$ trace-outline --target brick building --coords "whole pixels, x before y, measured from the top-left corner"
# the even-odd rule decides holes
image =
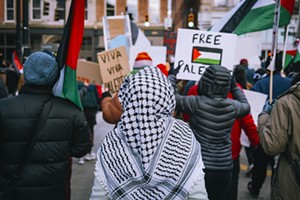
[[[102,16],[112,16],[116,15],[129,14],[138,27],[142,29],[152,45],[165,45],[169,47],[169,53],[174,53],[176,34],[178,28],[188,28],[188,15],[193,12],[195,25],[193,28],[205,30],[237,4],[241,0],[172,0],[85,0],[86,4],[85,31],[80,56],[82,58],[86,58],[95,61],[97,52],[104,50],[103,29]],[[62,35],[63,26],[67,17],[71,0],[0,0],[0,53],[2,53],[5,59],[11,59],[11,54],[17,47],[25,49],[29,48],[34,51],[40,50],[46,48],[56,50]],[[261,33],[261,37],[266,37],[263,41],[263,49],[268,49],[270,45],[270,39]],[[145,27],[146,14],[148,16],[150,25]],[[295,23],[298,21],[298,17],[293,19],[294,24],[293,29],[296,29]],[[19,16],[20,24],[16,22]],[[170,43],[163,42],[169,41]]]

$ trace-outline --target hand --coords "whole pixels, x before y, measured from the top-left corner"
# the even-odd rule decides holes
[[[236,79],[234,75],[231,76],[230,89],[231,93],[236,86]]]
[[[276,99],[272,100],[271,104],[268,99],[268,102],[267,100],[263,108],[262,112],[264,112],[270,114],[275,103],[276,103]]]
[[[176,76],[180,70],[180,69],[182,65],[178,65],[176,69],[174,67],[170,69],[168,74],[171,75],[171,74],[175,75],[176,78]]]

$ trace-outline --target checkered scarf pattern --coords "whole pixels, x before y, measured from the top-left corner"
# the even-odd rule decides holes
[[[187,124],[179,120],[175,120],[172,116],[175,106],[175,101],[174,92],[171,84],[167,78],[155,67],[146,67],[133,76],[129,76],[124,82],[119,92],[119,98],[123,108],[123,113],[120,121],[115,129],[107,135],[97,153],[98,159],[96,166],[95,176],[103,185],[109,193],[110,199],[155,199],[159,200],[166,199],[185,199],[193,185],[196,181],[203,177],[203,164],[201,156],[201,149],[192,132]]]

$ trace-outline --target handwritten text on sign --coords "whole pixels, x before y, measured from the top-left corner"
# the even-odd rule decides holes
[[[123,47],[116,48],[108,51],[97,53],[98,59],[98,63],[99,61],[101,75],[104,86],[108,88],[110,92],[114,94],[118,92],[122,83],[124,79],[130,71],[128,59],[125,46],[121,46]]]
[[[232,34],[204,31],[185,29],[179,29],[177,39],[175,58],[175,68],[180,67],[180,71],[177,76],[178,79],[193,80],[198,81],[205,70],[209,65],[221,65],[231,70],[233,69],[235,52],[236,35]]]

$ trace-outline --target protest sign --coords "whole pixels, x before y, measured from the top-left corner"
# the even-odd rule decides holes
[[[258,116],[262,109],[266,101],[267,97],[267,95],[265,94],[249,90],[243,90],[245,95],[247,99],[249,104],[250,104],[251,110],[250,112],[253,118],[255,124],[257,125]],[[245,134],[243,130],[240,139],[242,145],[248,147],[250,146],[250,142],[248,138]]]
[[[102,81],[104,85],[104,87],[108,88],[111,93],[114,94],[118,92],[122,83],[124,79],[130,71],[127,53],[126,52],[126,48],[127,47],[124,46],[117,48],[108,51],[100,52],[97,55],[100,68],[100,72]]]
[[[98,63],[96,63],[84,60],[78,60],[77,65],[77,69],[76,74],[77,80],[82,81],[82,82],[86,81],[89,83],[97,84],[101,85],[102,83],[101,77],[100,74],[100,69]]]
[[[232,71],[234,64],[236,43],[237,37],[235,34],[221,33],[217,32],[203,31],[187,29],[179,29],[178,31],[176,47],[175,58],[175,68],[181,66],[180,70],[177,76],[177,79],[192,80],[198,81],[205,70],[207,66],[215,64],[223,66],[227,68]]]

